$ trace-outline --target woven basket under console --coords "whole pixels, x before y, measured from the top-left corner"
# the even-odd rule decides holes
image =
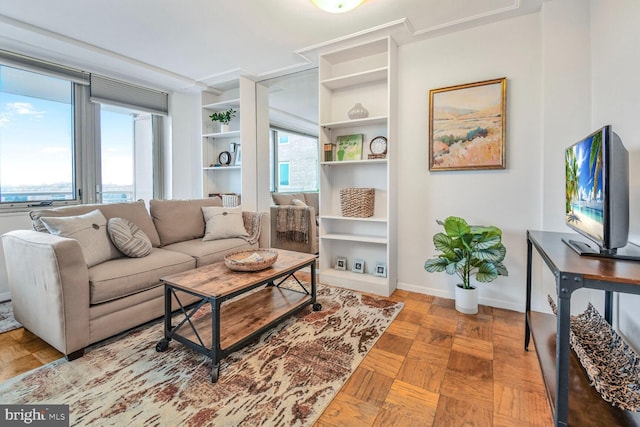
[[[341,215],[347,217],[359,217],[364,218],[373,216],[374,212],[375,192],[375,188],[342,188],[340,191]]]

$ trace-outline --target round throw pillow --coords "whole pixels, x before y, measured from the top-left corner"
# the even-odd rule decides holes
[[[123,253],[127,256],[139,258],[147,256],[150,252],[152,247],[150,240],[144,232],[135,224],[123,218],[112,218],[108,220],[107,229],[109,235],[114,245]]]

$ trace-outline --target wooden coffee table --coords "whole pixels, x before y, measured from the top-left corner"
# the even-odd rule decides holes
[[[164,338],[157,343],[156,350],[160,352],[166,351],[172,338],[212,359],[211,381],[216,382],[219,375],[220,360],[239,349],[279,322],[311,303],[314,312],[320,310],[322,306],[316,302],[316,290],[315,255],[281,250],[277,250],[279,254],[276,262],[269,268],[255,272],[239,272],[230,270],[221,262],[162,278],[165,288]],[[311,282],[310,287],[296,278],[295,273],[306,267],[311,267]],[[171,301],[174,297],[179,306],[178,325],[172,326]],[[200,300],[192,305],[182,304],[186,294],[196,296]],[[206,303],[211,305],[211,314],[194,316]],[[282,287],[283,283],[293,277],[294,287]]]

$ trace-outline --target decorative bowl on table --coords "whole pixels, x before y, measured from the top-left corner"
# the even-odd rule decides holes
[[[225,265],[230,269],[236,271],[258,271],[268,268],[275,263],[278,257],[278,251],[271,249],[254,249],[252,250],[245,250],[228,254],[224,258]]]

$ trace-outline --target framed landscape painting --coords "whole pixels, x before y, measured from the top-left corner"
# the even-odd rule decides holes
[[[429,94],[429,170],[436,171],[491,169],[505,169],[506,107],[506,78],[490,80],[431,90]]]

